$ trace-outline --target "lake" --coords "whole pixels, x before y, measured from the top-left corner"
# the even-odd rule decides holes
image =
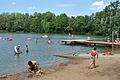
[[[43,38],[42,39],[43,34],[25,34],[7,33],[0,33],[0,74],[6,74],[17,73],[22,72],[26,70],[27,62],[30,60],[35,60],[39,62],[42,67],[45,67],[61,63],[68,61],[67,59],[56,57],[52,55],[63,54],[67,54],[72,52],[79,51],[82,53],[86,53],[90,51],[91,51],[92,47],[88,46],[74,46],[62,45],[61,39],[62,40],[67,39],[70,37],[67,35],[58,35],[56,34],[48,35],[49,37],[49,38]],[[14,56],[14,46],[17,46],[15,45],[20,45],[20,49],[22,52],[23,53],[18,56]],[[87,36],[74,36],[74,38],[81,39],[87,39]],[[28,45],[29,49],[29,53],[27,55],[25,51],[25,46]],[[101,47],[97,49],[100,51],[104,50],[105,49]],[[48,43],[48,39],[50,38],[51,42],[53,43],[49,44]],[[8,41],[9,36],[13,40]],[[92,36],[91,38],[97,38],[93,36]]]

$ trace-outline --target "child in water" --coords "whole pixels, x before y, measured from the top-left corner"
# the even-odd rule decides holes
[[[28,46],[27,44],[25,50],[27,54],[29,51]]]

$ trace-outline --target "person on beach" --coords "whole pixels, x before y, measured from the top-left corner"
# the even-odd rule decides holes
[[[110,52],[112,51],[107,51],[102,54],[104,55],[114,55]]]
[[[14,46],[14,49],[15,55],[18,55],[23,52],[20,52],[20,45],[16,45],[18,46]]]
[[[89,53],[91,56],[92,62],[90,64],[89,69],[91,69],[92,64],[94,69],[96,67],[95,63],[96,57],[96,55],[98,60],[98,54],[96,50],[98,49],[95,47],[91,50],[93,51]]]
[[[118,37],[115,41],[115,43],[119,43],[120,45],[120,41]]]
[[[39,65],[40,64],[35,61],[28,61],[28,65],[27,68],[28,66],[28,71],[31,72],[33,72],[37,74],[38,76],[40,72],[42,75],[43,72],[40,67]]]
[[[29,51],[28,46],[27,44],[25,50],[27,54]]]

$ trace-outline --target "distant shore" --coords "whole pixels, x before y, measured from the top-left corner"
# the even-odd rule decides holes
[[[35,76],[32,74],[26,72],[14,74],[13,75],[3,76],[0,77],[0,80],[119,80],[120,78],[120,72],[119,74],[120,68],[120,61],[119,57],[120,55],[118,54],[114,54],[116,55],[107,55],[104,57],[100,57],[97,61],[96,68],[90,69],[88,69],[89,63],[92,62],[88,59],[82,60],[84,59],[70,59],[70,61],[66,63],[62,63],[58,65],[54,66],[53,66],[46,68],[43,69],[44,73],[43,75],[39,76]]]

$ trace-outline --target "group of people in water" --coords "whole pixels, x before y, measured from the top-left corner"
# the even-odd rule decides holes
[[[39,75],[43,73],[43,71],[42,71],[40,66],[38,62],[36,61],[34,61],[30,60],[32,61],[28,61],[27,68],[29,72],[32,72],[37,74],[35,75]],[[15,48],[14,49],[15,55],[19,56],[22,52],[21,53],[20,47],[22,46],[18,45],[13,47]],[[25,51],[28,55],[29,50],[28,45],[26,45],[25,47]],[[48,38],[48,42],[46,43],[51,44],[52,43],[50,38],[49,40]],[[31,40],[30,38],[29,40]],[[28,39],[27,38],[27,40],[28,40]]]
[[[18,46],[14,46],[14,49],[15,55],[18,55],[22,53],[20,50],[20,45],[16,45]],[[26,54],[27,53],[29,52],[28,45],[26,45],[25,50]]]
[[[28,66],[27,67],[29,72],[33,72],[37,74],[35,75],[40,75],[40,72],[42,75],[43,72],[40,67],[39,63],[36,62],[38,61],[28,61]],[[17,54],[17,56],[22,53],[20,50],[20,45],[16,45],[18,46],[14,46],[14,51],[16,56]],[[28,45],[26,45],[25,50],[26,54],[27,53],[29,52]]]

